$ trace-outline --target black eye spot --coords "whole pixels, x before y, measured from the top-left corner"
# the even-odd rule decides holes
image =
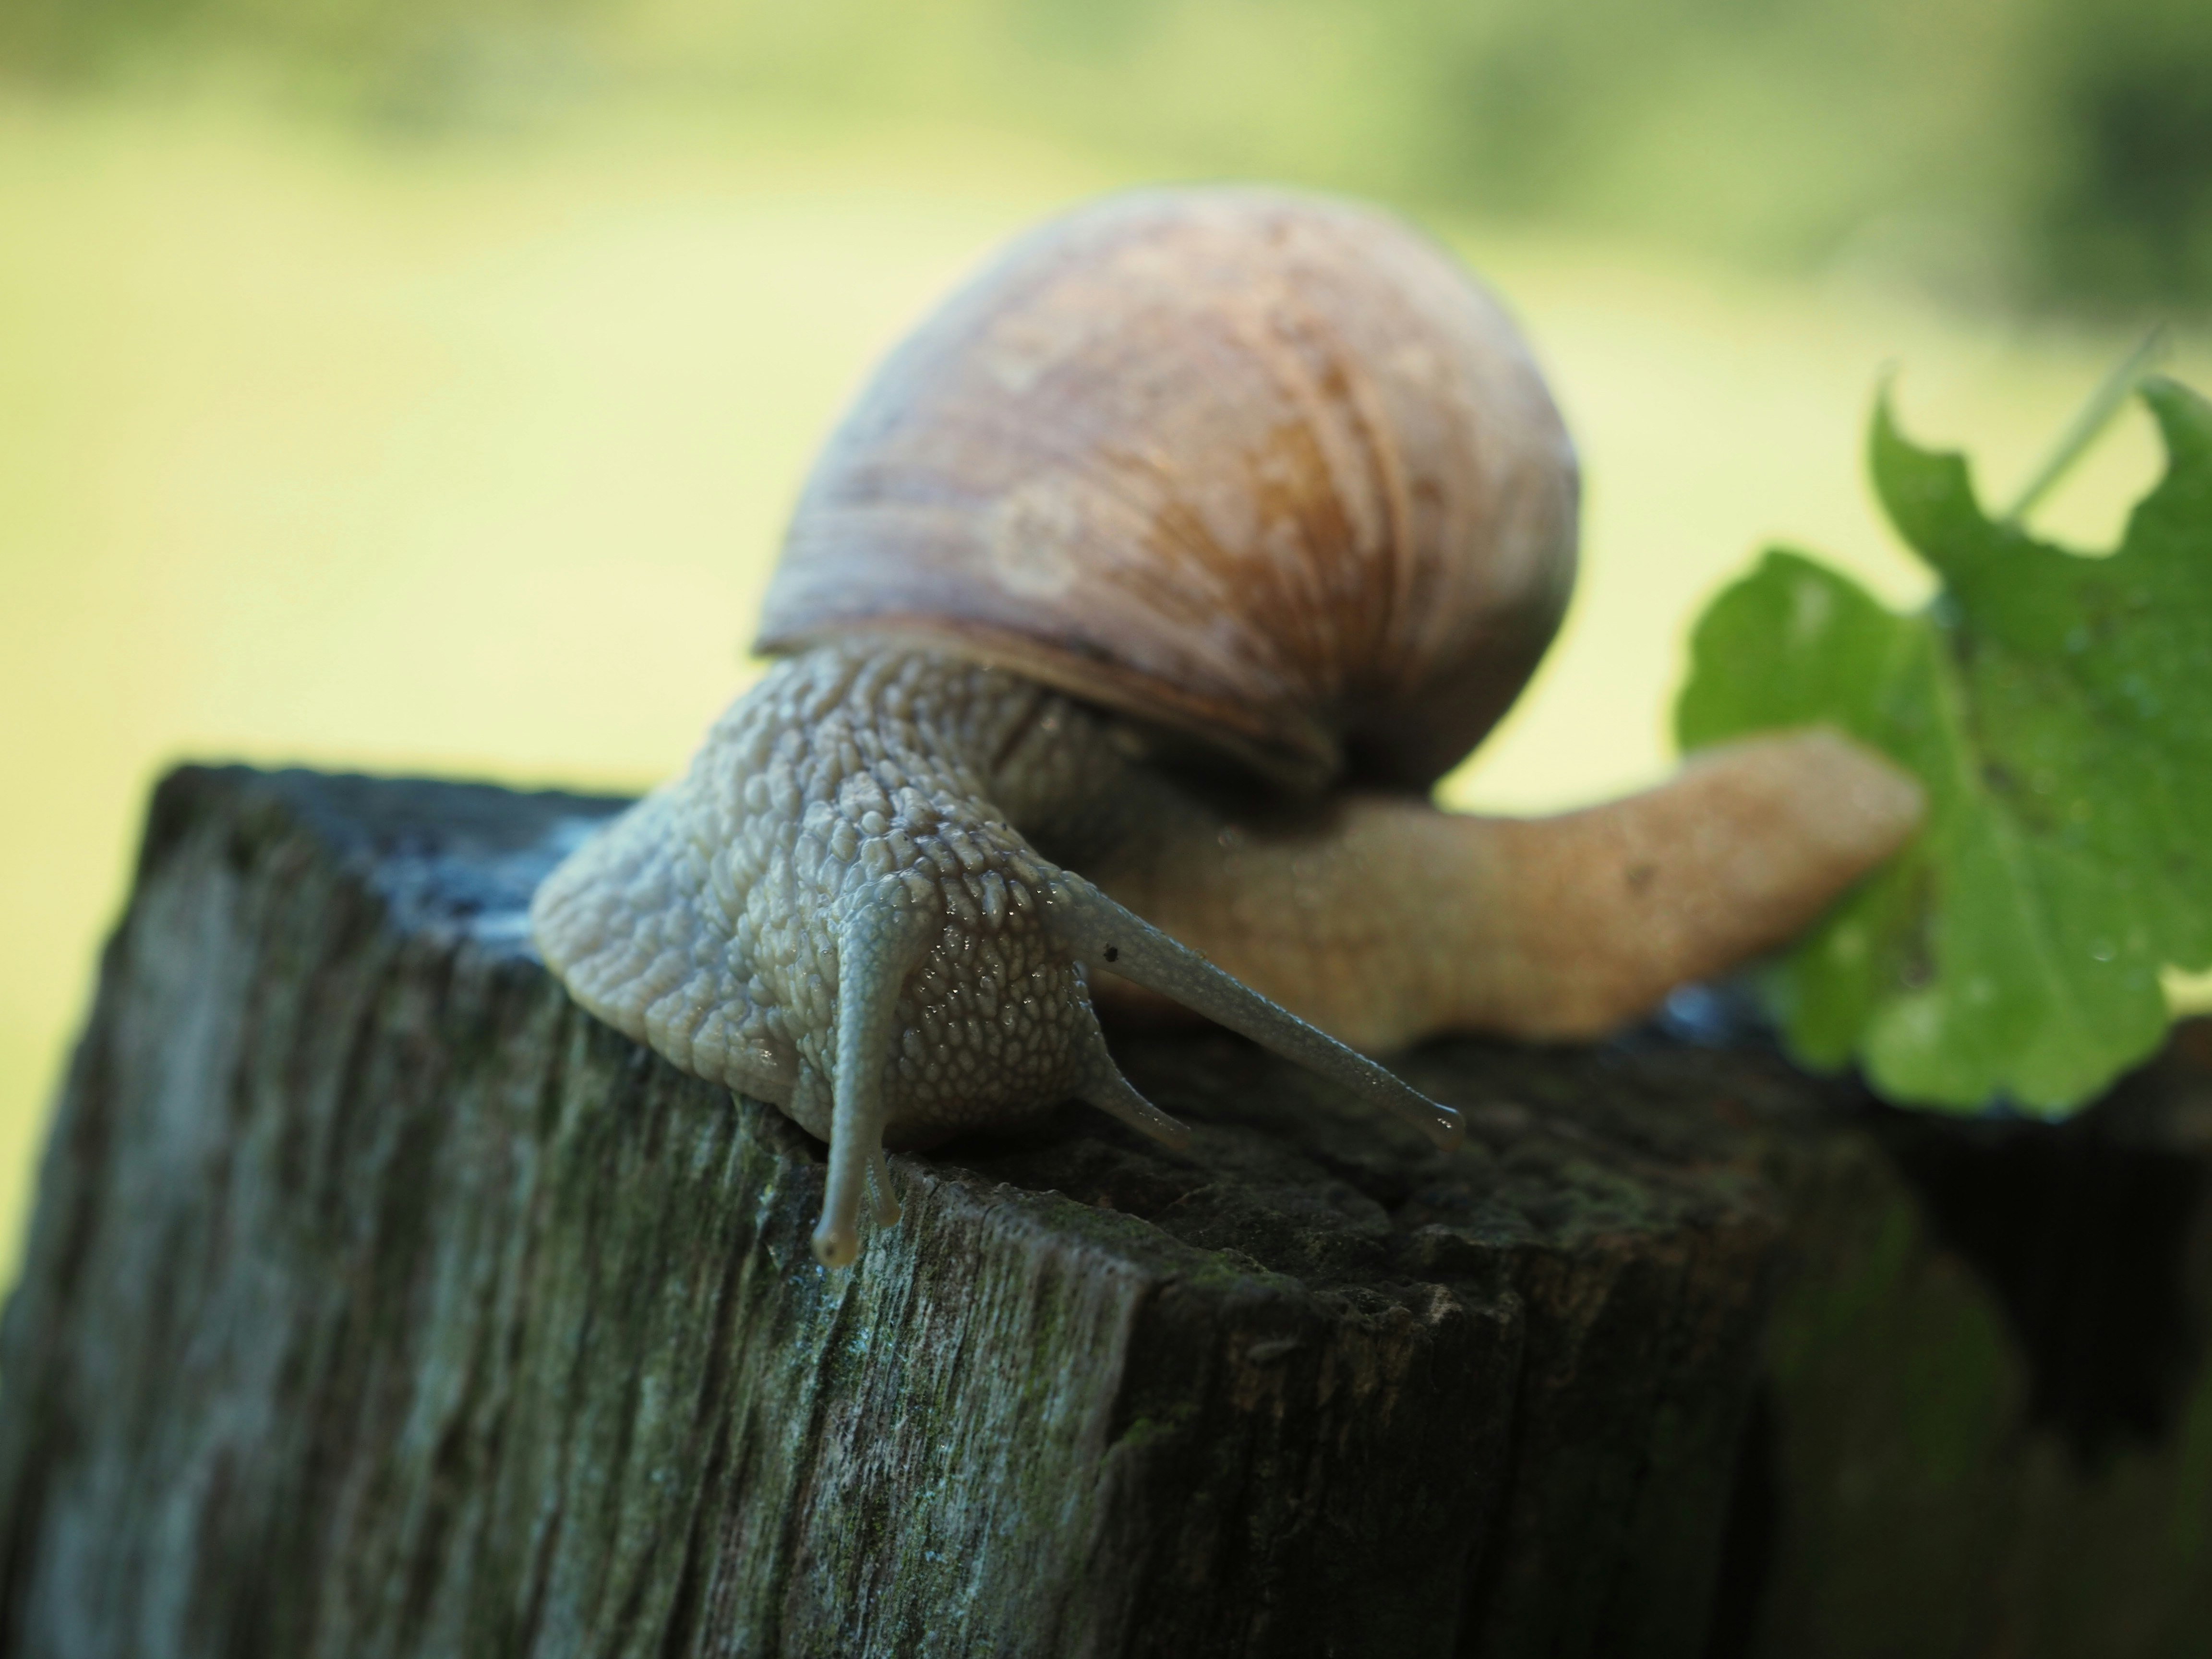
[[[1108,945],[1103,953],[1105,960],[1110,963],[1118,960],[1119,952],[1117,947]]]

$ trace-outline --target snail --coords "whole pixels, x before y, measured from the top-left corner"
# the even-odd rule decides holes
[[[1786,939],[1911,832],[1923,805],[1912,781],[1838,734],[1816,729],[1713,750],[1645,794],[1546,821],[1459,817],[1431,805],[1429,788],[1502,717],[1556,633],[1576,572],[1577,455],[1526,346],[1496,302],[1445,252],[1395,220],[1363,207],[1251,189],[1139,192],[1084,207],[1019,240],[892,353],[825,447],[800,497],[764,606],[757,649],[780,659],[716,724],[687,774],[651,793],[555,870],[532,902],[542,956],[583,1007],[694,1073],[774,1103],[830,1147],[816,1255],[831,1267],[854,1261],[865,1190],[879,1225],[899,1218],[884,1154],[1080,1098],[1173,1146],[1189,1133],[1121,1077],[1098,1019],[1191,1010],[1344,1084],[1449,1147],[1460,1121],[1366,1056],[1451,1028],[1552,1040],[1600,1034],[1696,979]]]

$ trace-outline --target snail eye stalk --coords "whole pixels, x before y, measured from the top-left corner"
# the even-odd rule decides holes
[[[1049,922],[1055,934],[1091,971],[1116,974],[1223,1024],[1316,1074],[1336,1081],[1419,1129],[1443,1151],[1461,1141],[1465,1129],[1457,1112],[1426,1098],[1383,1067],[1290,1013],[1109,898],[1088,882],[1063,872],[1052,881],[1048,896]]]
[[[826,1267],[848,1267],[859,1255],[857,1221],[864,1190],[873,1176],[876,1220],[892,1225],[900,1218],[882,1146],[885,1117],[884,1079],[889,1064],[897,1000],[906,979],[926,948],[938,920],[922,909],[900,905],[891,895],[903,890],[887,887],[859,900],[838,933],[838,978],[832,1126],[823,1212],[812,1239],[815,1255]]]

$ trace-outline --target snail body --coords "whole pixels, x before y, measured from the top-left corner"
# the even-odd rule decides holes
[[[1358,1090],[1448,1146],[1459,1121],[1358,1053],[1468,1026],[1534,1036],[1587,1036],[1797,928],[1911,831],[1921,806],[1911,781],[1832,733],[1758,740],[1695,764],[1662,789],[1562,819],[1525,823],[1437,813],[1424,792],[1503,714],[1555,631],[1573,580],[1577,472],[1564,427],[1511,325],[1444,255],[1394,222],[1358,209],[1251,191],[1130,196],[1082,210],[1020,243],[895,352],[826,449],[801,500],[763,615],[761,647],[784,658],[722,717],[687,775],[649,795],[553,873],[532,909],[540,951],[583,1006],[693,1073],[774,1103],[831,1146],[818,1256],[851,1261],[866,1187],[880,1224],[897,1218],[883,1148],[927,1145],[1079,1097],[1174,1146],[1188,1131],[1139,1097],[1108,1055],[1097,1014],[1189,1009]]]
[[[720,721],[687,775],[642,801],[547,880],[532,907],[539,946],[584,1006],[696,1074],[773,1103],[833,1147],[820,1254],[833,1265],[852,1259],[863,1179],[873,1178],[878,1221],[896,1220],[882,1148],[927,1145],[1068,1098],[1083,1097],[1173,1146],[1188,1132],[1140,1097],[1114,1066],[1087,993],[1087,975],[1127,975],[1345,1082],[1449,1145],[1458,1121],[1381,1068],[1271,1005],[1037,852],[1011,819],[1050,841],[1058,829],[1113,812],[1114,782],[1127,769],[1109,720],[1020,676],[887,641],[858,640],[815,649],[780,665]]]

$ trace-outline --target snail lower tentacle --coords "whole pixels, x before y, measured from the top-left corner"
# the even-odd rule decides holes
[[[835,1266],[854,1258],[863,1192],[872,1180],[879,1222],[897,1217],[882,1148],[921,1146],[1079,1097],[1173,1146],[1188,1132],[1139,1096],[1114,1068],[1089,995],[1089,974],[1115,974],[1183,1003],[1359,1091],[1449,1146],[1460,1132],[1456,1115],[1423,1098],[1382,1068],[1268,1002],[1036,849],[1016,821],[1054,830],[1114,822],[1133,764],[1114,723],[1015,676],[940,655],[858,640],[780,664],[718,724],[689,773],[640,803],[547,879],[532,906],[533,932],[547,960],[586,1009],[699,1074],[773,1102],[831,1146],[817,1255]]]

